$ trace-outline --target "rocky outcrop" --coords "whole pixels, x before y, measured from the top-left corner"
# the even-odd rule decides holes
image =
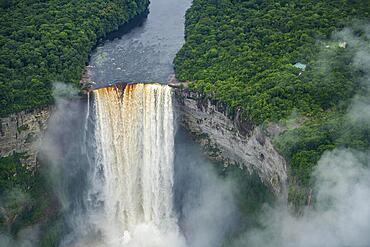
[[[203,95],[181,87],[174,87],[175,94],[182,124],[195,138],[202,146],[211,159],[221,162],[226,165],[237,165],[243,169],[248,169],[249,172],[256,171],[262,182],[269,187],[275,195],[285,194],[285,185],[287,177],[286,170],[286,162],[282,156],[276,151],[268,135],[265,134],[261,127],[255,126],[252,122],[242,118],[242,111],[230,112],[226,105],[207,99]]]
[[[51,105],[50,107],[46,107],[29,111],[23,111],[0,119],[0,157],[8,156],[15,152],[18,153],[24,153],[24,159],[22,160],[22,164],[27,166],[27,168],[32,169],[36,167],[36,158],[38,147],[38,141],[41,135],[46,128],[47,122],[51,112]]]

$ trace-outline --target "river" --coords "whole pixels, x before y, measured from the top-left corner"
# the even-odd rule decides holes
[[[106,84],[118,80],[129,82],[167,82],[170,75],[174,73],[173,68],[173,60],[176,54],[184,42],[184,17],[186,9],[190,6],[192,0],[152,0],[149,7],[149,14],[145,20],[140,24],[127,32],[127,27],[123,26],[119,31],[111,35],[92,52],[90,62],[91,79],[99,84]],[[122,36],[118,35],[125,34]]]

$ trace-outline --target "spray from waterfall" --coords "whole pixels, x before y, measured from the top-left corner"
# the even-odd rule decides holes
[[[90,92],[87,92],[87,107],[86,111],[85,124],[85,131],[88,131],[88,122],[90,111]]]
[[[147,246],[146,242],[153,246],[167,246],[171,242],[170,246],[181,246],[182,240],[179,236],[176,218],[173,211],[173,189],[174,131],[174,121],[171,89],[167,86],[156,84],[136,84],[126,86],[123,93],[116,87],[105,88],[94,91],[94,96],[96,120],[95,131],[96,153],[95,166],[98,171],[102,171],[100,181],[96,180],[101,187],[101,195],[103,220],[100,224],[104,242],[112,246],[124,244],[128,246]]]
[[[87,154],[86,150],[87,140],[87,135],[89,130],[88,129],[88,123],[90,112],[90,92],[87,92],[87,101],[86,112],[84,124],[83,136],[83,140],[82,151]]]

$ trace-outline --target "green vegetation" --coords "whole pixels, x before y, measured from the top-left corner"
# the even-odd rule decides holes
[[[23,154],[16,153],[7,157],[0,157],[0,233],[12,236],[15,240],[19,231],[25,227],[37,224],[40,226],[40,246],[58,246],[62,233],[63,228],[61,215],[59,211],[59,204],[53,193],[50,189],[50,185],[45,179],[40,170],[36,171],[31,171],[21,164],[21,159],[25,158]]]
[[[63,236],[64,232],[65,226],[63,222],[63,218],[59,215],[56,215],[50,218],[49,218],[47,222],[42,226],[41,231],[43,233],[40,240],[40,247],[58,247]]]
[[[226,179],[231,179],[234,183],[238,185],[236,190],[233,191],[236,204],[237,209],[238,208],[240,224],[238,228],[226,235],[226,237],[221,247],[230,247],[234,241],[240,237],[247,229],[262,227],[259,221],[259,216],[265,208],[273,205],[274,199],[273,195],[261,181],[257,174],[255,173],[250,174],[246,169],[242,170],[236,166],[230,166],[224,169],[223,175],[224,175]]]
[[[51,88],[52,82],[57,81],[72,83],[78,83],[84,66],[88,59],[88,54],[100,38],[104,38],[110,31],[116,30],[119,26],[147,9],[149,0],[81,0],[77,1],[57,0],[0,0],[0,111],[0,116],[4,116],[14,112],[46,105],[52,103]]]
[[[333,33],[353,24],[355,19],[361,19],[370,17],[370,6],[366,0],[349,0],[323,1],[301,0],[270,0],[266,1],[254,0],[217,0],[213,1],[201,0],[194,0],[193,5],[186,14],[186,43],[175,58],[175,68],[178,79],[191,82],[190,89],[204,93],[206,97],[226,103],[231,109],[242,108],[246,117],[256,124],[266,125],[270,122],[286,123],[290,121],[293,115],[297,115],[298,128],[289,128],[274,140],[276,146],[290,163],[290,179],[289,200],[298,208],[305,203],[312,183],[310,175],[313,168],[324,151],[340,146],[362,148],[368,147],[370,142],[368,129],[346,123],[346,112],[351,99],[360,89],[361,77],[365,74],[353,62],[356,47],[341,47],[339,38],[332,39]],[[354,34],[365,40],[368,40],[362,29],[354,27]],[[297,62],[308,65],[304,71],[294,66]]]
[[[53,214],[58,206],[56,201],[53,196],[51,191],[46,190],[48,187],[43,177],[38,171],[34,172],[22,165],[21,160],[24,155],[16,153],[15,154],[5,157],[0,158],[0,195],[1,201],[0,210],[0,231],[8,231],[13,234],[16,234],[21,227],[34,224],[47,218],[49,214]]]

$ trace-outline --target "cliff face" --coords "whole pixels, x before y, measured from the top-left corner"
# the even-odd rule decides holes
[[[11,155],[14,152],[25,154],[22,164],[27,166],[30,170],[36,167],[36,158],[38,147],[38,141],[46,128],[47,122],[51,112],[51,106],[30,111],[23,111],[0,119],[0,157]]]
[[[228,108],[219,103],[204,99],[203,95],[185,89],[175,88],[175,94],[180,114],[181,122],[202,146],[210,158],[228,165],[237,165],[242,169],[248,169],[249,172],[256,171],[262,182],[269,187],[272,192],[276,195],[280,195],[285,194],[285,185],[287,177],[286,170],[286,162],[282,156],[278,154],[271,142],[270,138],[264,133],[260,127],[254,125],[248,120],[242,119],[240,110],[233,114],[228,114]]]

